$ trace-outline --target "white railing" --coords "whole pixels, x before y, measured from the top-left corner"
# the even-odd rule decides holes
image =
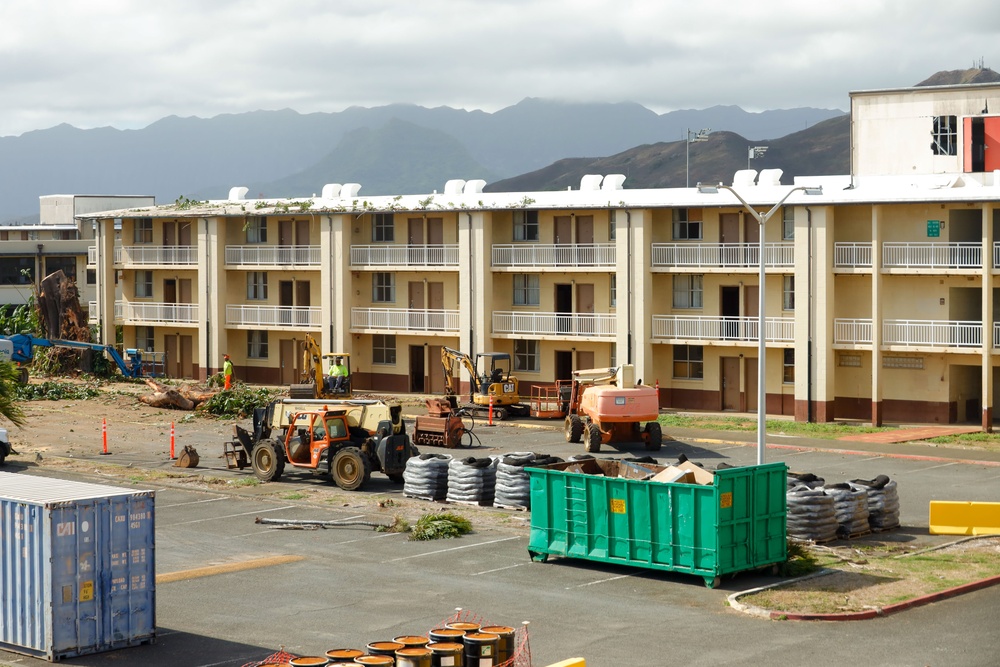
[[[994,242],[993,251],[993,269],[1000,269],[1000,242]]]
[[[1000,347],[1000,322],[995,322],[993,326],[993,347]]]
[[[883,343],[887,345],[914,346],[969,347],[980,347],[983,342],[983,330],[981,322],[969,321],[898,320],[884,320],[883,325]]]
[[[757,317],[730,317],[654,315],[652,319],[653,339],[714,340],[741,341],[758,341],[759,321]],[[767,317],[765,321],[765,341],[770,342],[794,342],[794,317]]]
[[[434,332],[457,332],[459,328],[459,310],[422,309],[379,308],[352,308],[351,315],[351,329],[367,329],[401,331]]]
[[[522,243],[520,244],[493,244],[492,249],[492,266],[497,267],[547,267],[566,266],[611,267],[615,265],[615,245],[611,243],[605,244],[544,244]]]
[[[234,305],[226,305],[226,326],[232,326],[289,327],[314,328],[322,325],[320,307],[302,306]]]
[[[458,266],[458,244],[431,245],[381,244],[383,245],[360,245],[351,247],[351,266]]]
[[[834,266],[837,268],[872,268],[872,242],[835,242],[834,247]]]
[[[97,301],[88,301],[88,324],[97,324],[99,319],[97,309]]]
[[[198,323],[198,305],[185,303],[141,302],[133,302],[115,301],[114,316],[116,322],[141,324],[152,323],[194,324]]]
[[[617,333],[615,315],[603,313],[540,313],[508,311],[504,312],[493,312],[493,334],[518,334],[527,336],[540,335],[579,337],[613,338]]]
[[[872,333],[872,319],[864,319],[836,318],[834,321],[834,344],[871,344],[873,338]]]
[[[136,245],[134,246],[115,246],[114,262],[116,265],[131,266],[166,265],[174,266],[197,265],[197,246],[169,246],[147,245]]]
[[[982,243],[945,243],[913,242],[911,243],[885,242],[882,247],[883,267],[914,269],[982,268]]]
[[[234,245],[225,247],[225,263],[229,265],[277,266],[319,266],[321,262],[321,251],[320,246],[286,246],[258,244]]]
[[[701,244],[679,243],[675,244],[653,243],[651,256],[652,267],[693,267],[750,268],[759,267],[759,244]],[[765,267],[776,268],[794,267],[794,247],[792,243],[767,243],[764,248],[765,258]]]

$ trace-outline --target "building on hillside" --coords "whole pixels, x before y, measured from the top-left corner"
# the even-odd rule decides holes
[[[356,388],[392,392],[442,392],[444,383],[439,347],[511,353],[522,388],[568,378],[572,369],[635,364],[637,377],[660,388],[661,406],[684,409],[756,411],[759,269],[763,258],[765,275],[766,410],[804,420],[972,421],[991,428],[1000,324],[994,321],[1000,269],[1000,176],[987,149],[995,142],[989,107],[1000,110],[1000,85],[985,84],[852,92],[852,173],[843,176],[798,178],[782,185],[780,170],[737,172],[731,187],[759,214],[784,201],[764,230],[762,259],[758,219],[726,188],[623,189],[624,175],[585,176],[578,191],[482,193],[483,181],[453,180],[431,195],[361,196],[359,184],[327,184],[318,198],[246,200],[246,188],[234,188],[228,199],[86,214],[81,219],[98,223],[96,256],[111,258],[98,273],[98,318],[105,336],[121,325],[126,345],[167,351],[169,375],[203,378],[219,369],[223,353],[230,353],[243,380],[279,384],[295,383],[302,372],[299,346],[306,333],[319,337],[324,350],[350,351]],[[120,218],[123,244],[116,247],[111,229]],[[801,187],[823,186],[822,194],[808,195]],[[123,291],[114,297],[116,273]]]

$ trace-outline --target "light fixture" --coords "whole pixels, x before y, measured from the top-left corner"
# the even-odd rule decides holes
[[[685,138],[686,148],[686,178],[685,187],[690,187],[689,178],[690,152],[690,143],[703,142],[708,140],[708,136],[711,132],[711,128],[705,128],[694,133],[691,129],[687,129]]]
[[[765,213],[760,213],[743,198],[735,188],[720,183],[712,185],[697,183],[698,193],[707,194],[718,194],[720,190],[728,190],[759,223],[758,263],[759,267],[758,300],[758,323],[757,334],[758,340],[757,441],[757,465],[765,463],[766,407],[766,366],[765,362],[766,348],[766,309],[765,268],[766,263],[765,252],[765,224],[795,192],[800,191],[807,195],[822,195],[822,186],[794,186],[775,204]]]
[[[750,169],[750,161],[753,159],[762,157],[767,151],[769,147],[767,146],[753,146],[748,148],[748,159],[747,168]]]

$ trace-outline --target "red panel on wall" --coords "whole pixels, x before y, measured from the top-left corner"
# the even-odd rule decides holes
[[[1000,168],[1000,117],[986,117],[984,121],[985,147],[985,172],[991,172]]]
[[[963,171],[970,174],[973,170],[972,157],[972,118],[968,117],[963,119]]]

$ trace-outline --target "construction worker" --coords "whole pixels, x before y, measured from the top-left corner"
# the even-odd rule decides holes
[[[335,393],[339,393],[346,390],[346,384],[348,376],[348,372],[347,368],[343,363],[343,358],[338,356],[331,365],[329,371],[328,386],[329,390]]]
[[[224,389],[229,391],[232,387],[234,369],[229,354],[224,354],[223,372],[224,378]]]

